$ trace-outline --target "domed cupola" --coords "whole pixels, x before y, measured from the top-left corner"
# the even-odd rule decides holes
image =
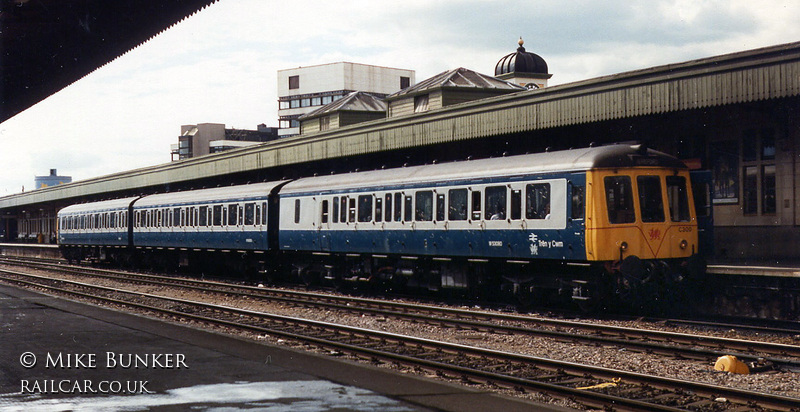
[[[524,42],[521,36],[518,42],[519,46],[516,52],[508,54],[499,60],[495,68],[495,77],[530,88],[541,88],[547,86],[547,80],[553,75],[548,73],[548,69],[547,64],[544,59],[535,53],[527,52],[523,46]]]

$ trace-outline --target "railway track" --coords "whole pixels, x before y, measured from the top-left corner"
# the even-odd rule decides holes
[[[66,271],[80,276],[90,276],[118,281],[169,287],[177,286],[205,293],[224,294],[250,298],[266,299],[286,304],[403,319],[422,323],[494,333],[519,334],[549,338],[565,342],[612,346],[666,356],[711,361],[723,355],[734,355],[744,361],[765,364],[791,371],[800,372],[800,346],[758,341],[737,339],[590,323],[584,322],[451,308],[327,294],[239,285],[190,279],[80,267],[24,262],[29,267],[48,270]]]
[[[338,351],[379,362],[388,362],[413,369],[424,369],[465,381],[477,381],[532,391],[546,392],[555,396],[572,398],[591,407],[614,407],[627,410],[723,410],[726,408],[757,407],[769,410],[790,410],[800,404],[800,399],[653,376],[491,350],[309,320],[267,314],[228,307],[106,287],[16,272],[5,271],[3,278],[10,282],[116,305],[122,305],[165,316],[184,319],[300,341],[332,351]],[[732,403],[715,402],[720,398],[725,398]]]

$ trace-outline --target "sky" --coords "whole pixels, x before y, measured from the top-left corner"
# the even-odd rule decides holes
[[[51,168],[75,181],[170,162],[170,145],[177,143],[181,124],[222,123],[228,128],[253,129],[261,123],[277,127],[277,70],[343,61],[416,70],[417,82],[459,66],[492,76],[497,60],[514,51],[521,35],[526,49],[545,58],[552,76],[548,85],[563,84],[622,72],[800,41],[800,2],[789,0],[606,0],[515,0],[358,0],[338,2],[317,0],[220,0],[29,109],[0,124],[0,197],[34,189],[34,176],[45,176]]]

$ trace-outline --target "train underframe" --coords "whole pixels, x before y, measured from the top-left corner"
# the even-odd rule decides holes
[[[574,262],[558,260],[512,260],[417,256],[283,252],[278,255],[261,251],[208,250],[178,248],[62,247],[62,254],[70,263],[81,261],[107,262],[117,266],[141,268],[166,272],[186,271],[207,276],[238,278],[264,282],[296,282],[311,287],[320,286],[437,295],[480,301],[509,302],[523,307],[574,304],[587,311],[620,307],[650,310],[657,310],[689,299],[693,281],[701,278],[704,265],[701,259],[642,260],[633,255],[616,262]]]
[[[306,285],[365,285],[390,291],[405,292],[413,291],[462,297],[471,300],[480,300],[512,302],[522,307],[572,303],[587,311],[615,307],[634,307],[638,309],[655,310],[687,299],[690,288],[686,286],[694,279],[699,279],[704,266],[701,261],[692,259],[642,260],[632,256],[617,262],[575,262],[556,260],[519,260],[348,254],[326,254],[289,253],[284,256],[286,266],[281,272]]]

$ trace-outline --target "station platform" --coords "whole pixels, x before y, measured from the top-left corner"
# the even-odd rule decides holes
[[[763,260],[740,258],[710,258],[707,263],[707,273],[714,275],[731,275],[794,278],[800,278],[800,259],[768,260]],[[0,256],[13,256],[57,259],[61,257],[60,251],[57,245],[51,244],[21,243],[0,243]]]
[[[800,279],[800,261],[792,260],[758,260],[736,259],[709,259],[707,267],[707,273],[717,275],[730,275],[753,276],[775,277],[786,278],[796,278]]]
[[[466,387],[398,373],[376,367],[220,334],[40,294],[0,284],[0,411],[120,410],[172,410],[201,409],[295,411],[477,411],[502,410],[507,412],[529,410],[568,411],[561,407],[538,404]]]

